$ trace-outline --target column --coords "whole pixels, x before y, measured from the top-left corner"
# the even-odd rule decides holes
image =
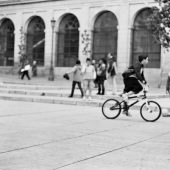
[[[18,12],[16,18],[18,18],[14,24],[15,24],[15,33],[14,31],[15,36],[14,51],[14,66],[18,66],[20,58],[20,53],[19,55],[20,49],[19,51],[19,46],[21,43],[20,41],[21,35],[20,31],[22,26],[22,13],[20,12]]]
[[[125,71],[124,70],[129,66],[129,62],[130,46],[129,47],[131,37],[130,35],[130,31],[128,29],[129,22],[128,24],[129,18],[129,8],[128,4],[124,3],[126,4],[122,4],[121,8],[120,6],[120,11],[124,11],[125,12],[120,12],[120,17],[118,21],[119,24],[118,29],[118,43],[117,60],[118,68],[119,72]]]

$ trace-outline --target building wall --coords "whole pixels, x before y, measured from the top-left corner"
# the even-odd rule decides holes
[[[46,74],[50,65],[51,57],[52,33],[51,24],[51,20],[53,17],[56,21],[54,42],[55,46],[53,53],[57,54],[57,34],[59,27],[60,22],[65,15],[70,13],[75,15],[78,19],[80,23],[80,27],[79,30],[80,34],[79,55],[79,59],[84,63],[86,58],[91,56],[91,54],[85,55],[82,52],[84,46],[81,35],[86,29],[91,36],[91,42],[93,38],[92,34],[94,23],[99,14],[105,11],[110,11],[114,13],[117,18],[118,22],[118,42],[117,61],[118,69],[120,73],[128,67],[130,63],[131,55],[131,47],[132,33],[134,20],[139,11],[146,8],[156,5],[154,0],[110,0],[107,1],[103,0],[78,0],[50,1],[40,0],[34,1],[28,0],[24,0],[19,4],[17,0],[13,1],[13,5],[12,5],[7,1],[0,2],[0,25],[4,19],[7,18],[11,19],[13,21],[15,28],[15,63],[18,63],[19,59],[19,55],[18,54],[19,50],[18,46],[20,43],[20,30],[22,26],[27,34],[27,27],[31,19],[35,16],[40,16],[44,20],[46,27],[45,31],[46,35],[45,52],[45,64],[43,68],[42,68]],[[165,72],[170,68],[170,58],[168,52],[164,53],[164,51],[162,48],[161,63],[165,63],[166,67]],[[151,73],[154,80],[160,75],[160,69],[146,69],[147,77],[149,77]],[[56,67],[54,72],[58,75],[62,75],[69,68],[60,68]],[[88,49],[91,50],[91,47]]]

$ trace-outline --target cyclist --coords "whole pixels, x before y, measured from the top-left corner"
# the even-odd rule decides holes
[[[131,116],[131,115],[128,111],[127,107],[128,101],[128,97],[134,94],[137,94],[143,90],[143,86],[147,84],[147,83],[144,76],[144,65],[145,67],[148,63],[148,56],[146,55],[140,55],[138,59],[139,61],[139,62],[135,64],[128,68],[132,72],[127,76],[123,78],[125,87],[122,96],[125,102],[125,108],[123,112],[123,114],[128,115],[126,116]]]

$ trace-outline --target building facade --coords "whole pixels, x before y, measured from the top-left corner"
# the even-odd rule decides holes
[[[160,46],[155,40],[147,26],[147,18],[150,13],[150,7],[157,5],[154,0],[71,0],[34,0],[7,1],[7,0],[0,1],[0,69],[10,70],[16,68],[20,59],[19,48],[21,36],[20,28],[23,28],[26,46],[25,51],[27,56],[30,61],[37,60],[39,70],[43,74],[47,74],[51,63],[52,58],[56,76],[57,75],[62,75],[68,68],[73,66],[78,58],[84,63],[87,57],[97,60],[107,56],[105,55],[110,51],[117,59],[117,65],[120,73],[124,71],[128,66],[137,61],[139,55],[144,53],[149,55],[149,63],[146,70],[147,76],[151,79],[158,79],[163,65],[165,73],[170,67],[170,60],[169,53]],[[54,31],[52,31],[51,22],[52,18],[56,21]],[[52,41],[52,35],[53,37],[53,44]]]

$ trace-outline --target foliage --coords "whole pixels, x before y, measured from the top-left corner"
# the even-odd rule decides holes
[[[83,34],[82,32],[82,36],[81,34],[83,40],[82,41],[83,44],[85,45],[82,52],[83,52],[84,55],[86,55],[92,51],[88,50],[90,44],[90,40],[91,41],[89,37],[91,35],[87,34],[87,30],[85,30]]]
[[[23,30],[23,29],[21,26],[20,32],[21,36],[20,41],[20,45],[18,45],[19,47],[20,61],[22,64],[23,64],[26,57],[25,52],[26,45],[25,44],[25,36]]]
[[[149,19],[149,26],[152,31],[153,34],[155,38],[163,47],[168,49],[170,46],[170,0],[154,0],[159,3],[159,6],[157,8],[156,6],[152,7],[152,13],[148,19]]]

